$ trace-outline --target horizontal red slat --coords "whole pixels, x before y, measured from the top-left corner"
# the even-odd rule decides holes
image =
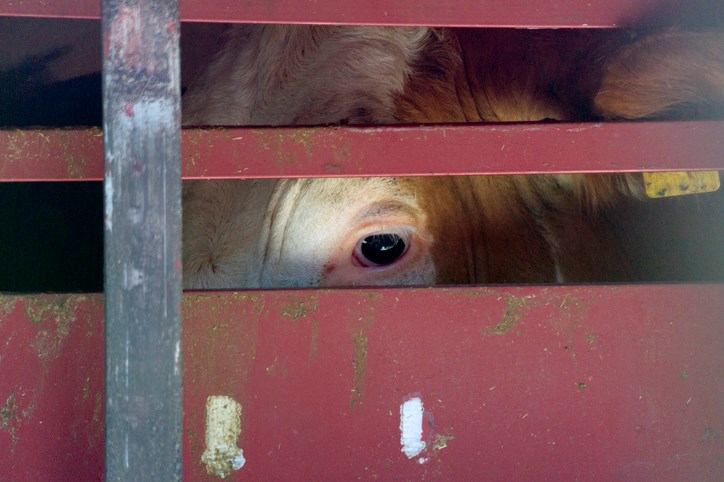
[[[576,27],[613,27],[632,26],[655,10],[664,12],[675,20],[692,9],[689,0],[608,0],[604,1],[552,0],[532,2],[528,0],[464,0],[450,1],[428,0],[398,0],[394,1],[374,0],[250,0],[243,2],[236,0],[181,0],[181,18],[187,21],[263,23],[369,24],[396,25],[481,26]],[[0,15],[82,18],[99,18],[99,2],[95,0],[0,0]]]
[[[724,169],[724,122],[720,121],[696,122],[556,124],[508,124],[389,127],[355,127],[188,129],[183,132],[182,152],[185,178],[321,177],[398,175],[493,174]],[[102,176],[102,133],[96,129],[76,130],[0,130],[0,181],[55,180],[100,180]]]
[[[210,395],[228,395],[243,405],[240,441],[247,463],[231,480],[318,480],[578,480],[721,480],[724,464],[721,454],[724,418],[720,403],[724,398],[723,285],[688,285],[515,287],[189,293],[184,298],[184,475],[187,480],[210,480],[199,460],[204,448],[205,400]],[[96,480],[102,476],[103,436],[103,354],[102,297],[98,295],[0,296],[0,405],[3,421],[0,431],[0,473],[14,480]],[[418,396],[424,404],[426,451],[410,460],[400,450],[400,405],[409,396]]]

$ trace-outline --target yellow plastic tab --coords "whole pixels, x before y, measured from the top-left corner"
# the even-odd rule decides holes
[[[690,171],[688,172],[644,172],[643,177],[647,196],[651,198],[659,198],[718,191],[720,185],[719,171]]]

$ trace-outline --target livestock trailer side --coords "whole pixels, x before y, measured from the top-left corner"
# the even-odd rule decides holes
[[[607,2],[431,1],[364,2],[300,1],[180,1],[150,2],[104,1],[105,129],[0,129],[0,181],[105,181],[106,293],[0,294],[0,480],[174,479],[212,480],[221,475],[238,480],[345,480],[353,478],[460,480],[571,479],[720,480],[724,474],[724,337],[724,283],[273,290],[180,293],[180,177],[189,179],[724,170],[724,120],[611,123],[439,125],[383,127],[179,128],[178,22],[214,22],[597,28],[629,27],[646,17],[654,23],[691,15],[691,3],[681,0],[611,0]],[[0,16],[99,19],[102,13],[97,1],[0,1]],[[225,456],[213,462],[206,433],[226,423]],[[701,2],[701,11],[722,18],[718,2]],[[230,408],[220,420],[213,417],[214,400]]]

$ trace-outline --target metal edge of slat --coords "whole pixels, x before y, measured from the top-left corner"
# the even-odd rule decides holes
[[[692,9],[691,2],[679,0],[612,0],[608,2],[583,2],[572,0],[533,3],[526,0],[504,0],[440,2],[433,0],[405,0],[394,2],[367,2],[363,1],[339,2],[335,0],[280,0],[273,2],[255,0],[244,2],[244,9],[234,0],[215,0],[211,2],[196,2],[192,0],[181,0],[181,17],[183,21],[206,22],[329,24],[342,25],[420,25],[486,27],[575,28],[612,28],[629,27],[642,23],[654,24],[662,22],[662,15],[652,15],[653,12],[664,12],[663,17],[673,19],[690,16]],[[99,18],[98,3],[90,0],[61,0],[50,2],[35,0],[16,2],[7,0],[0,3],[0,16],[18,16],[54,18]],[[721,6],[710,0],[697,0],[697,4],[721,14]]]

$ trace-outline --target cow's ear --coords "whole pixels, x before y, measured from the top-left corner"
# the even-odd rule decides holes
[[[624,47],[608,58],[604,67],[601,86],[593,101],[596,112],[607,119],[682,118],[702,118],[723,116],[724,112],[724,32],[668,32],[645,37]]]
[[[724,32],[667,32],[644,37],[631,43],[609,56],[604,67],[600,88],[594,99],[594,107],[597,113],[606,119],[689,119],[719,117],[724,116]],[[611,174],[572,176],[572,185],[579,198],[589,207],[597,208],[612,203],[622,195],[645,199],[644,183],[640,174]]]

